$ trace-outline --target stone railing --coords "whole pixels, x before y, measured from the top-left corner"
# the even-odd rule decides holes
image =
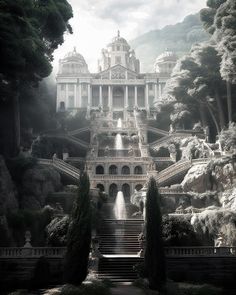
[[[164,130],[160,129],[150,126],[148,126],[147,129],[148,131],[158,134],[165,135],[169,135],[169,132]]]
[[[80,173],[79,169],[78,169],[73,166],[69,164],[68,164],[62,160],[57,158],[53,158],[52,160],[48,159],[38,159],[38,163],[44,165],[51,165],[57,169],[70,176],[76,179],[76,180],[79,179]]]
[[[91,162],[92,163],[104,163],[116,162],[117,164],[117,160],[119,163],[124,162],[130,163],[131,160],[130,159],[131,157],[119,157],[118,161],[117,159],[117,157],[113,157],[107,156],[109,157],[99,157],[95,159],[87,157],[87,163]],[[150,163],[150,159],[146,157],[132,157],[132,164],[133,163]],[[76,158],[72,158],[75,159],[71,161],[77,161]],[[68,158],[68,160],[69,162],[71,158]]]
[[[154,148],[152,149],[157,149],[162,145],[169,142],[171,139],[176,137],[181,138],[186,138],[188,136],[192,136],[192,134],[190,133],[181,133],[178,132],[174,133],[170,133],[170,134],[163,137],[154,141],[155,142],[150,143],[150,147]]]
[[[147,175],[145,174],[129,174],[125,175],[113,174],[106,174],[98,175],[99,174],[91,176],[91,179],[96,180],[102,181],[103,180],[111,180],[120,181],[118,180],[125,181],[145,181],[145,183],[147,179]]]
[[[192,165],[206,164],[208,163],[210,159],[206,158],[201,158],[203,159],[186,160],[182,160],[170,166],[163,170],[158,174],[156,179],[158,182],[160,184],[169,179],[182,173],[186,171],[192,167]]]
[[[85,127],[74,130],[66,132],[69,134],[67,135],[74,136],[72,135],[77,135],[83,132],[90,131],[90,127],[87,126]]]
[[[38,258],[43,256],[50,258],[63,258],[66,252],[66,247],[7,247],[0,247],[0,259],[23,258]],[[232,256],[236,256],[236,247],[205,247],[199,246],[201,247],[165,247],[165,255],[168,257],[207,257]]]
[[[160,184],[165,181],[176,175],[177,175],[189,169],[192,165],[191,161],[187,160],[182,160],[170,166],[163,170],[158,174],[156,179],[159,184]]]
[[[166,256],[171,257],[171,256],[178,257],[198,256],[227,256],[232,255],[236,256],[236,247],[167,247],[166,246],[165,251]]]
[[[83,147],[86,148],[90,147],[89,146],[89,143],[86,142],[82,140],[68,134],[53,134],[49,135],[48,134],[44,135],[47,137],[51,137],[65,139],[78,145],[78,144]]]
[[[117,157],[132,157],[133,160],[133,157],[137,157],[141,156],[140,150],[136,148],[137,149],[133,149],[131,153],[129,149],[116,150],[118,149],[111,149],[107,150],[107,151],[103,149],[99,149],[98,152],[98,157]]]
[[[152,158],[154,162],[173,162],[173,159],[170,157],[154,157]]]
[[[15,247],[0,247],[0,258],[20,258],[25,257],[38,258],[43,256],[48,257],[59,257],[59,258],[63,257],[66,251],[66,248],[64,247]]]
[[[182,188],[160,188],[159,190],[160,194],[165,194],[172,195],[170,194],[177,195],[183,195],[187,193],[183,192]]]

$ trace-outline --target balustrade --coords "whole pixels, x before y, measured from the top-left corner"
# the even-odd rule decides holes
[[[63,258],[66,252],[66,247],[32,247],[26,248],[22,247],[16,248],[18,247],[0,247],[0,259],[21,258],[38,258],[43,256],[50,258]],[[165,255],[168,257],[218,257],[236,256],[236,247],[165,247]]]

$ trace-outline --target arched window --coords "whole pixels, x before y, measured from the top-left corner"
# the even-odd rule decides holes
[[[123,166],[122,169],[121,173],[126,175],[130,174],[130,168],[127,166]]]
[[[96,168],[96,174],[104,174],[104,167],[102,165],[98,165]]]
[[[118,171],[117,166],[113,165],[112,164],[109,168],[109,174],[114,174],[112,175],[117,174],[118,174]]]
[[[136,166],[134,169],[134,174],[143,174],[142,167],[140,166]]]
[[[140,191],[143,187],[143,185],[141,184],[137,184],[135,187],[136,191]]]
[[[104,192],[105,190],[104,185],[99,183],[99,185],[98,183],[96,187],[100,190],[100,192]]]
[[[124,197],[127,203],[128,202],[130,201],[130,188],[129,184],[126,183],[122,185],[122,190]]]
[[[109,190],[109,198],[115,199],[116,196],[118,191],[117,185],[113,183],[113,184],[110,185]]]

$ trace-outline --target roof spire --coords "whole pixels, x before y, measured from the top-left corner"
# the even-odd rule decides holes
[[[74,53],[76,53],[76,46],[74,46],[74,50],[73,48]]]
[[[118,37],[120,37],[120,31],[119,29],[117,33]]]

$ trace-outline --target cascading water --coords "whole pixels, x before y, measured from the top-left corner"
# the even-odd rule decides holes
[[[120,117],[117,122],[117,128],[122,128],[122,119]]]
[[[115,218],[119,220],[123,219],[127,219],[127,215],[125,203],[124,196],[122,191],[119,191],[117,194],[114,207],[113,211],[114,209]]]
[[[115,137],[115,149],[118,150],[122,150],[123,148],[123,143],[121,134],[117,134]]]

